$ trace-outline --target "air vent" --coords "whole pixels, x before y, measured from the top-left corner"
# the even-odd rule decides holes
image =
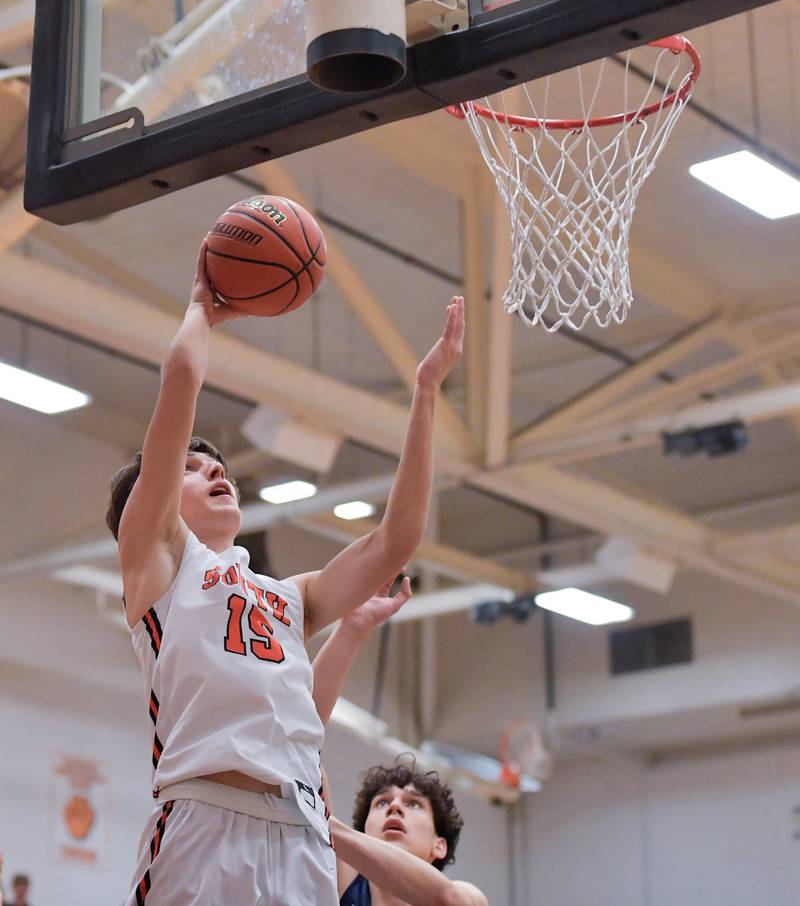
[[[609,638],[610,667],[612,675],[617,675],[685,663],[690,663],[693,659],[692,628],[691,622],[688,618],[650,625],[610,631]]]

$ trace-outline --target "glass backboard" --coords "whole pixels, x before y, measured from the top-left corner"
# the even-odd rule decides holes
[[[401,82],[376,92],[328,92],[312,84],[306,73],[305,0],[37,0],[25,200],[27,209],[56,223],[69,223],[121,209],[207,179],[387,123],[425,113],[486,94],[764,4],[767,0],[518,0],[404,0],[408,27],[407,70]]]

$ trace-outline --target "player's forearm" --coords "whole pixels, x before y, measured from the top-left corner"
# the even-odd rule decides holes
[[[397,560],[396,569],[400,569],[413,554],[423,537],[427,523],[433,473],[433,438],[434,416],[438,387],[418,382],[415,389],[408,426],[400,461],[380,530],[385,544]]]
[[[386,893],[412,906],[457,906],[459,899],[457,889],[453,883],[434,867],[418,857],[396,846],[368,836],[349,827],[334,817],[330,817],[330,825],[334,839],[337,858],[346,863]]]
[[[210,329],[207,317],[201,305],[189,304],[184,319],[169,347],[162,366],[162,380],[168,375],[178,374],[200,387],[205,379],[208,361],[208,345]]]
[[[317,712],[323,724],[327,725],[331,714],[344,686],[346,678],[361,646],[369,633],[355,626],[345,618],[336,628],[317,655],[313,663],[313,697]]]

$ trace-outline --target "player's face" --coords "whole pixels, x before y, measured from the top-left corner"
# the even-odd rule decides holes
[[[207,454],[190,452],[187,456],[184,474],[180,514],[189,527],[201,539],[209,529],[218,532],[237,534],[241,523],[241,514],[234,485],[227,479],[223,466],[215,459]]]
[[[430,863],[445,856],[447,851],[447,842],[436,834],[433,812],[429,800],[415,789],[412,784],[402,788],[394,786],[380,792],[373,798],[365,826],[365,831],[367,835],[395,844]]]

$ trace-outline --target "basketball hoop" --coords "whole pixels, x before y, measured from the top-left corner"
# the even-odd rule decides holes
[[[469,124],[509,212],[512,238],[512,272],[502,301],[507,312],[517,312],[529,327],[539,324],[552,333],[565,324],[577,331],[591,318],[602,328],[624,321],[633,301],[628,260],[629,233],[639,191],[654,167],[680,115],[690,99],[701,70],[700,57],[688,38],[673,36],[644,45],[657,51],[651,74],[646,77],[641,97],[633,101],[631,51],[627,54],[622,75],[622,114],[594,115],[608,60],[602,60],[592,89],[585,92],[582,67],[577,67],[580,117],[556,120],[547,116],[551,78],[544,80],[544,100],[534,99],[528,85],[521,86],[531,108],[530,117],[508,113],[502,92],[497,110],[486,97],[482,105],[471,101],[446,110]]]
[[[526,793],[538,789],[541,782],[550,776],[551,758],[544,745],[537,725],[533,722],[517,718],[511,721],[504,730],[501,736],[498,751],[501,767],[499,780],[508,786]]]

